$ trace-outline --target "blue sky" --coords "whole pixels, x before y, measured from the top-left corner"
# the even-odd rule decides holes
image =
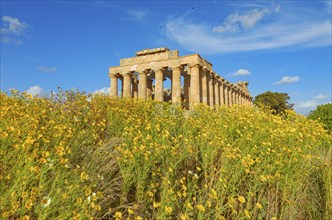
[[[331,40],[331,15],[332,5],[330,0],[278,1],[240,1],[234,0],[220,1],[1,1],[1,90],[8,92],[11,88],[35,94],[46,94],[57,89],[58,85],[64,89],[77,88],[86,92],[105,91],[109,88],[108,67],[119,65],[119,59],[134,56],[135,52],[147,48],[166,47],[179,50],[180,55],[198,53],[213,64],[213,70],[231,82],[248,81],[251,94],[255,96],[266,91],[285,92],[289,94],[297,112],[306,114],[320,104],[331,102],[331,61],[332,57]]]

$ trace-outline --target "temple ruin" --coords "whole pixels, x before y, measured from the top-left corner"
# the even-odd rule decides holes
[[[111,98],[120,96],[125,97],[140,98],[145,100],[149,99],[153,99],[161,102],[170,100],[175,103],[182,102],[185,108],[188,109],[192,106],[198,103],[204,103],[212,107],[216,106],[251,105],[252,98],[248,90],[248,82],[231,83],[213,71],[211,63],[204,59],[198,54],[179,56],[178,50],[169,50],[168,48],[162,47],[163,48],[146,49],[136,52],[136,57],[120,59],[120,66],[110,67],[108,74],[111,80],[110,93]],[[171,79],[171,88],[168,92],[164,88],[164,82],[167,78]],[[118,81],[122,83],[120,95],[118,89]],[[183,87],[180,83],[183,82]]]

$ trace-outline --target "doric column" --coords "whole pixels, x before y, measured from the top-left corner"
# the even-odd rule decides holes
[[[201,74],[202,90],[202,103],[207,104],[208,104],[208,90],[207,92],[208,86],[207,73],[207,69],[201,68]]]
[[[124,93],[124,79],[122,75],[120,75],[121,85],[121,95],[119,96],[123,97]]]
[[[239,105],[242,105],[242,89],[239,89]]]
[[[123,75],[123,97],[131,97],[131,73],[129,72],[121,74]]]
[[[236,94],[237,100],[237,104],[240,105],[240,90],[238,87],[237,90]]]
[[[223,84],[224,94],[225,106],[229,107],[227,106],[229,106],[228,93],[228,86],[226,81],[224,81]]]
[[[152,89],[153,80],[151,78],[147,78],[147,99],[152,99],[153,87]]]
[[[244,91],[241,91],[241,105],[245,105],[246,104],[244,98]]]
[[[220,104],[221,106],[225,105],[224,89],[223,80],[225,79],[220,79],[218,82],[219,89],[220,95]]]
[[[110,79],[111,78],[110,92],[110,96],[113,97],[117,97],[118,95],[118,79],[117,75],[111,75]]]
[[[189,109],[189,102],[191,101],[190,98],[190,76],[189,74],[185,74],[184,79],[184,94],[185,108],[188,109]]]
[[[199,68],[200,68],[199,64],[195,64],[190,66],[190,100],[191,98],[190,103],[196,104],[200,103],[200,99],[199,92],[200,91],[199,84]]]
[[[137,98],[138,96],[138,80],[136,79],[132,79],[132,98]]]
[[[144,71],[139,72],[139,89],[138,93],[139,97],[140,98],[144,100],[148,99],[147,98],[147,71],[144,70]]]
[[[236,105],[236,91],[235,86],[232,86],[232,105]]]
[[[214,98],[215,102],[215,106],[220,106],[220,95],[218,81],[218,77],[219,76],[215,75],[214,80],[214,88],[215,100]]]
[[[231,84],[229,84],[228,87],[228,92],[229,102],[229,106],[230,108],[233,104],[233,89]]]
[[[155,100],[163,102],[164,100],[164,88],[163,84],[164,78],[164,69],[162,68],[160,68],[155,70]]]
[[[181,100],[181,72],[183,68],[182,66],[176,66],[171,68],[172,70],[172,101],[173,103],[180,102]]]
[[[209,106],[214,107],[214,93],[213,78],[212,72],[209,72],[208,75],[208,79],[209,95]]]

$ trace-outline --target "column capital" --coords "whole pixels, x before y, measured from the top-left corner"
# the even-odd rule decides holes
[[[160,70],[164,72],[166,69],[166,67],[157,67],[152,70],[155,72],[159,70]]]
[[[111,78],[118,78],[118,73],[110,73],[107,75]]]
[[[133,74],[133,72],[129,71],[130,72],[125,72],[119,73],[123,76],[127,75],[132,76]]]
[[[211,71],[208,67],[204,66],[202,67],[204,71],[207,71],[205,72]]]
[[[203,66],[199,63],[194,63],[192,64],[188,64],[188,65],[190,68],[195,67],[199,68]]]
[[[185,68],[181,65],[176,65],[169,67],[173,70],[175,69],[182,70]]]
[[[147,70],[141,70],[137,72],[140,74],[138,75],[146,75],[150,72]]]

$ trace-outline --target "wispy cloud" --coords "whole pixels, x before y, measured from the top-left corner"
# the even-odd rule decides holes
[[[298,103],[295,104],[294,108],[297,109],[315,109],[319,104],[317,100],[308,100],[306,101],[302,101]]]
[[[323,100],[327,98],[328,97],[322,94],[320,94],[318,95],[313,99],[318,100]]]
[[[284,76],[282,79],[274,83],[275,85],[278,84],[282,84],[293,83],[298,81],[301,79],[297,76],[293,76],[295,77],[289,76]]]
[[[2,24],[0,29],[1,37],[1,42],[6,44],[10,44],[12,43],[18,45],[24,44],[23,43],[23,42],[19,37],[23,36],[28,28],[30,26],[29,25],[21,21],[17,18],[5,15],[1,18],[1,22]]]
[[[242,13],[238,12],[230,14],[222,25],[218,26],[213,26],[203,21],[195,20],[187,14],[179,17],[169,17],[165,25],[165,33],[168,38],[182,47],[187,50],[195,52],[199,52],[205,54],[212,54],[247,51],[270,49],[290,46],[307,47],[314,47],[332,45],[332,27],[330,19],[326,17],[322,18],[318,16],[309,18],[301,15],[297,15],[289,16],[284,13],[273,13],[275,19],[270,19],[266,22],[262,22],[267,15],[280,10],[280,6],[274,9],[262,8],[249,10]]]
[[[110,94],[110,87],[104,87],[100,89],[93,92],[93,94],[103,94],[107,95]]]
[[[31,87],[27,90],[26,91],[27,93],[32,95],[34,96],[39,95],[37,96],[42,96],[47,95],[47,92],[41,87],[37,85]]]
[[[237,76],[250,75],[251,73],[249,70],[245,69],[240,69],[234,73],[233,76]]]
[[[57,68],[55,67],[51,67],[41,66],[36,69],[39,71],[45,73],[53,73],[57,72]]]
[[[312,99],[304,101],[300,101],[296,103],[295,102],[294,109],[300,112],[302,112],[306,115],[307,114],[312,110],[316,109],[319,105],[330,103],[331,102],[325,102],[321,101],[324,100],[328,98],[328,97],[322,94],[319,94]]]
[[[132,19],[137,22],[141,22],[145,20],[147,13],[147,11],[143,10],[129,10],[127,13],[131,19]]]
[[[239,32],[242,30],[246,30],[254,28],[259,21],[263,19],[263,17],[267,16],[273,12],[273,10],[269,8],[263,8],[261,9],[253,9],[246,11],[242,13],[236,12],[229,15],[225,20],[223,24],[215,27],[213,27],[212,32],[216,32],[220,33],[229,32],[233,33],[235,32]],[[278,10],[275,11],[279,11],[279,8]]]

